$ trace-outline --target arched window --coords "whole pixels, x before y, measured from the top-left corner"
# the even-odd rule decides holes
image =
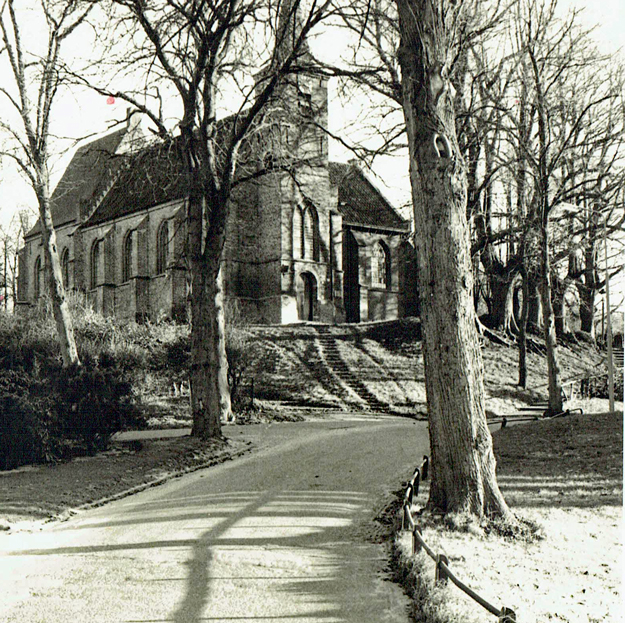
[[[100,262],[101,240],[95,240],[92,245],[91,249],[90,258],[90,289],[95,289],[99,283]]]
[[[70,270],[69,249],[65,248],[62,253],[61,258],[61,263],[63,283],[65,289],[68,289],[70,286],[69,277],[70,279]]]
[[[296,206],[293,214],[293,259],[301,259],[303,256],[303,221],[302,212],[299,206]]]
[[[41,295],[41,258],[42,257],[38,256],[35,261],[34,267],[33,282],[33,298],[38,299]]]
[[[133,231],[131,230],[126,235],[123,242],[122,251],[122,283],[131,280],[133,269]]]
[[[169,232],[168,221],[166,220],[161,223],[157,234],[156,257],[156,273],[161,274],[165,273],[168,264]]]
[[[318,215],[313,205],[307,205],[303,215],[302,258],[319,261],[318,224]]]
[[[390,286],[390,257],[389,250],[383,242],[379,241],[374,245],[371,263],[371,282],[373,287],[386,288]]]

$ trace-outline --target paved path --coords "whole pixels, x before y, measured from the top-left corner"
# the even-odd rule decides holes
[[[373,515],[426,451],[427,437],[424,423],[388,418],[365,418],[361,421],[328,421],[226,428],[229,436],[254,436],[261,449],[248,457],[190,475],[101,508],[82,513],[65,523],[48,526],[40,532],[0,536],[0,620],[7,623],[191,622],[210,621],[245,623],[299,621],[310,623],[407,623],[407,600],[396,585],[384,579],[386,555],[382,547],[370,541]]]

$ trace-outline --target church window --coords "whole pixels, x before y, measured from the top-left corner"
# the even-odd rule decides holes
[[[312,94],[300,91],[298,94],[298,102],[300,115],[304,117],[313,117],[313,109]]]
[[[303,220],[301,208],[296,206],[293,213],[293,259],[301,259],[303,256]]]
[[[156,257],[156,272],[158,275],[165,273],[168,264],[169,256],[169,232],[168,221],[164,220],[160,226],[157,234]]]
[[[65,248],[62,253],[61,258],[61,265],[63,281],[63,284],[66,289],[69,288],[70,284],[69,280],[70,276],[70,270],[69,249]]]
[[[133,232],[129,231],[124,238],[122,250],[122,283],[130,280],[132,276],[133,252]]]
[[[318,220],[318,216],[314,207],[310,204],[306,206],[303,216],[302,257],[305,259],[319,261]]]
[[[390,260],[388,248],[380,241],[374,245],[371,262],[371,282],[373,287],[386,288],[390,285]]]
[[[101,240],[95,240],[92,245],[91,249],[90,258],[90,289],[94,289],[98,286],[99,282],[100,264],[101,244]]]
[[[41,297],[41,258],[39,255],[36,259],[34,267],[33,291],[34,299]]]

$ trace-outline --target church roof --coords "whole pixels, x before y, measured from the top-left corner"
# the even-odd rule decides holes
[[[159,142],[133,154],[125,156],[122,161],[123,163],[113,184],[96,209],[84,225],[89,226],[96,225],[152,207],[183,198],[185,194],[184,184],[185,176],[184,164],[180,157],[176,142],[164,144]]]
[[[109,180],[122,161],[115,154],[128,129],[124,127],[92,141],[78,148],[57,185],[51,197],[51,208],[54,227],[59,227],[79,220],[81,206],[88,206],[93,205],[95,199],[103,189],[104,180]],[[27,237],[40,233],[40,222],[38,221],[28,233]]]
[[[352,225],[395,230],[409,231],[409,222],[402,218],[383,195],[372,183],[361,169],[357,165],[331,162],[329,165],[330,183],[338,188],[338,208],[345,224]]]
[[[81,211],[87,214],[98,205],[82,226],[95,226],[155,206],[181,199],[185,196],[185,168],[176,141],[169,143],[156,143],[134,152],[122,154],[116,153],[126,133],[125,127],[88,143],[77,150],[52,196],[52,213],[55,227],[74,222],[78,224]],[[361,169],[355,165],[329,162],[330,183],[338,189],[338,209],[346,225],[403,231],[409,231],[409,225],[372,183]],[[38,234],[40,229],[38,221],[26,237]]]

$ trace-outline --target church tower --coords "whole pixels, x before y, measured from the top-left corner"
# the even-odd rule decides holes
[[[296,0],[285,0],[281,5],[277,19],[275,47],[271,60],[256,77],[256,89],[262,89],[290,56],[294,56],[290,70],[274,93],[262,121],[255,143],[258,165],[263,172],[256,183],[254,202],[238,202],[239,224],[248,223],[239,235],[244,261],[233,267],[239,277],[233,280],[242,286],[237,295],[247,314],[257,315],[261,322],[286,323],[302,321],[334,322],[343,320],[342,285],[342,222],[337,210],[337,195],[331,188],[328,164],[328,80],[318,69],[306,39],[301,41],[301,31],[308,17],[306,6]]]

